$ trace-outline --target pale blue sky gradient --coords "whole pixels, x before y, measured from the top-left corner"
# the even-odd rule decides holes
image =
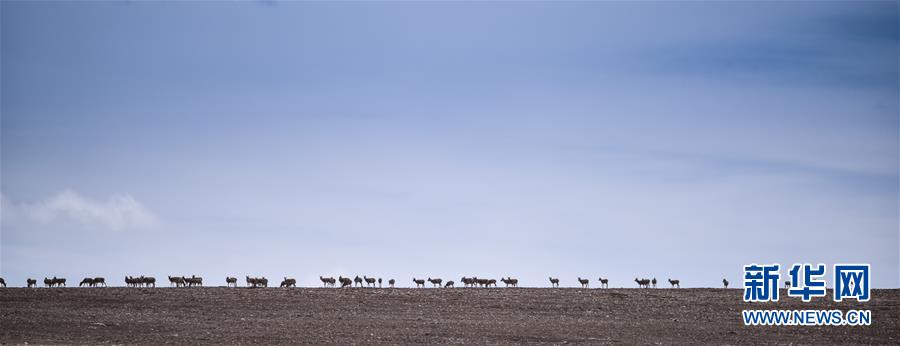
[[[2,275],[17,286],[30,276],[99,276],[199,274],[220,285],[225,275],[295,276],[305,285],[316,285],[319,274],[395,277],[405,287],[413,277],[516,276],[527,286],[544,286],[550,274],[573,286],[577,277],[611,276],[611,286],[633,287],[633,277],[678,277],[687,286],[719,286],[723,277],[738,284],[744,263],[871,262],[873,283],[882,288],[900,285],[900,221],[898,155],[900,100],[898,2],[584,2],[462,3],[30,2],[2,1],[2,167]]]

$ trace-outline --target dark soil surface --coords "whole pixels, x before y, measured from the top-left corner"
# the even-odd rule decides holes
[[[262,289],[230,288],[84,288],[38,289],[0,288],[0,343],[72,344],[133,343],[149,344],[170,343],[263,343],[415,344],[434,343],[662,343],[749,344],[763,343],[836,344],[841,343],[900,344],[900,290],[872,290],[872,301],[835,303],[823,297],[807,303],[783,295],[779,303],[743,303],[740,289],[553,289],[549,288],[491,289],[324,289],[320,288]],[[805,327],[743,326],[740,310],[747,309],[866,309],[872,311],[872,325]]]

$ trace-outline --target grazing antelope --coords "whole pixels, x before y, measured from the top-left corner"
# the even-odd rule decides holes
[[[727,279],[723,278],[723,279],[722,283],[723,281],[724,288],[728,289],[729,281],[728,283]]]
[[[441,283],[442,283],[442,279],[438,278],[434,279],[428,278],[427,280],[431,283],[436,287],[440,287]]]
[[[174,285],[177,287],[181,287],[185,286],[185,283],[183,277],[176,277],[168,276],[168,279],[170,283],[170,286]]]
[[[649,288],[650,286],[650,280],[646,279],[638,279],[636,277],[634,281],[638,284],[640,288]]]
[[[680,288],[680,280],[674,280],[669,278],[668,281],[672,287],[673,288],[678,287],[676,288]]]
[[[85,278],[79,283],[79,287],[83,287],[84,285],[88,285],[89,287],[93,287],[94,285],[94,280],[91,278]]]
[[[422,286],[424,289],[425,281],[426,280],[418,280],[414,278],[413,279],[413,280],[416,284],[416,288],[419,288],[417,287]]]
[[[362,285],[363,279],[358,276],[357,275],[354,279],[354,286],[357,286],[357,284],[360,288]]]
[[[147,277],[141,276],[141,283],[146,287],[151,287],[151,286],[155,288],[155,284],[156,280],[155,277]]]
[[[589,280],[587,279],[583,279],[579,277],[578,276],[578,280],[581,284],[582,288],[588,288],[589,286]]]
[[[96,277],[94,278],[93,279],[93,286],[98,286],[107,287],[107,285],[104,277]]]
[[[349,277],[345,278],[346,277],[339,276],[339,280],[342,288],[350,286],[352,286],[352,281]]]
[[[395,282],[395,280],[393,278],[388,280],[388,285],[389,283],[390,288],[394,288]]]
[[[375,286],[376,279],[375,278],[371,278],[367,277],[364,275],[363,279],[365,280],[367,287],[370,285],[373,287]]]
[[[382,278],[378,278],[378,287],[381,288],[382,288]]]
[[[598,277],[598,282],[599,280],[601,284],[601,288],[608,288],[608,278],[604,278],[600,277],[599,279]]]
[[[5,287],[3,288],[7,287],[5,280],[2,278],[0,278],[0,285],[2,285],[2,287]]]
[[[290,278],[284,277],[284,280],[281,282],[280,287],[284,288],[287,287],[296,287],[296,280],[292,278]]]
[[[451,281],[447,281],[444,287],[445,288],[454,288],[454,281],[450,280]]]
[[[235,277],[226,277],[226,286],[229,287],[237,287],[237,278]]]
[[[549,281],[551,282],[551,286],[554,287],[558,287],[559,285],[559,279],[557,278],[549,277]]]
[[[28,289],[36,286],[38,280],[29,278],[26,281]]]
[[[333,277],[325,278],[321,276],[320,275],[320,279],[323,283],[323,287],[327,287],[329,286],[334,287],[335,283],[335,279]]]

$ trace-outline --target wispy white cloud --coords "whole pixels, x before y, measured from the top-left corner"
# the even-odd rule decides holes
[[[53,196],[33,202],[17,202],[11,201],[5,196],[1,197],[4,222],[30,222],[42,224],[58,223],[69,224],[75,224],[90,227],[96,227],[108,230],[119,231],[130,229],[144,229],[153,227],[159,224],[159,218],[130,195],[114,195],[104,200],[97,200],[85,197],[72,190],[66,189]]]

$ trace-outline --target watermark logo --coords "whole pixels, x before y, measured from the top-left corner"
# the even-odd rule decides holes
[[[789,273],[791,278],[791,286],[788,291],[788,295],[794,297],[801,297],[804,302],[809,302],[814,297],[824,297],[826,294],[824,274],[825,276],[825,264],[818,264],[815,268],[810,264],[794,264]]]
[[[778,283],[780,279],[780,264],[772,264],[764,265],[753,264],[744,266],[744,302],[755,302],[778,301],[779,297]]]
[[[845,299],[855,299],[860,302],[864,302],[868,301],[870,296],[869,275],[869,270],[870,266],[867,264],[834,264],[834,301],[839,302]]]
[[[742,310],[744,325],[813,326],[830,326],[843,325],[862,326],[871,325],[872,318],[870,310],[849,310],[845,312],[840,310]],[[833,268],[833,299],[836,303],[846,299],[853,299],[859,302],[867,302],[870,298],[870,264],[835,264]],[[743,301],[748,302],[777,302],[779,298],[780,267],[778,263],[761,265],[756,263],[744,266],[744,290]],[[804,302],[809,302],[818,297],[827,296],[826,283],[826,266],[822,264],[794,264],[788,271],[789,281],[786,282],[788,296],[800,298]]]

